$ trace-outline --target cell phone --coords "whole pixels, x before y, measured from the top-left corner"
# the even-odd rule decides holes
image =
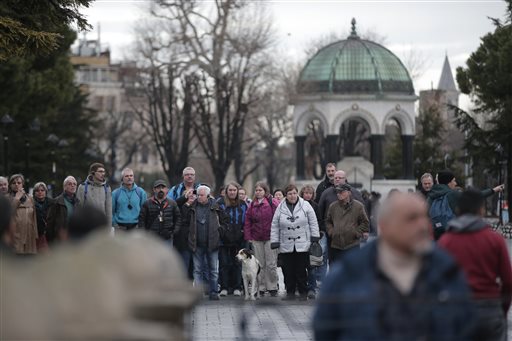
[[[195,188],[192,192],[192,194],[197,195],[197,191]]]

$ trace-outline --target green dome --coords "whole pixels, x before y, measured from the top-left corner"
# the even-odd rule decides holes
[[[408,72],[398,57],[381,45],[358,37],[353,26],[352,33],[349,38],[326,46],[316,53],[308,62],[301,73],[298,85],[298,93],[325,93],[348,94],[356,93],[365,94],[399,93],[413,95],[414,91],[413,84]]]

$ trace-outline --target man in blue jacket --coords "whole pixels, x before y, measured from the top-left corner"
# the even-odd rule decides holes
[[[315,340],[470,340],[475,320],[474,309],[467,284],[461,272],[452,258],[442,250],[436,248],[431,240],[430,223],[425,200],[415,193],[398,193],[381,204],[379,220],[380,238],[335,264],[322,287],[313,323]]]
[[[138,220],[141,208],[147,199],[147,194],[142,188],[137,186],[134,181],[134,173],[132,169],[126,168],[122,171],[122,185],[112,192],[112,223],[116,230],[121,230],[128,231],[134,229],[138,224]]]
[[[196,176],[194,168],[188,166],[184,168],[182,173],[183,175],[183,182],[174,186],[170,189],[168,193],[167,198],[171,199],[177,202],[178,206],[181,207],[187,200],[183,195],[187,190],[192,189],[197,189],[200,183],[196,183]]]

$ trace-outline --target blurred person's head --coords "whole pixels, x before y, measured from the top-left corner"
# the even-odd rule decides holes
[[[426,202],[420,195],[413,193],[405,193],[399,192],[388,198],[382,203],[379,210],[378,225],[380,238],[391,247],[400,252],[407,255],[420,255],[430,250],[432,246],[431,228],[431,224],[428,212],[428,207]]]
[[[64,193],[69,196],[73,196],[76,193],[77,189],[77,182],[76,180],[72,175],[68,176],[64,179],[63,184]]]
[[[240,200],[245,202],[246,200],[247,202],[247,194],[245,189],[244,188],[240,188],[238,192],[239,194],[239,198]]]
[[[346,183],[346,174],[344,171],[340,170],[339,170],[335,172],[334,177],[334,185],[336,186],[341,185]]]
[[[347,184],[340,184],[342,185],[335,186],[335,192],[336,190],[338,200],[344,203],[346,203],[350,201],[351,197],[351,186]]]
[[[298,190],[295,184],[290,184],[285,187],[284,192],[285,193],[287,202],[293,204],[297,203],[298,199]]]
[[[396,188],[392,188],[388,193],[387,198],[391,198],[393,196],[399,193],[401,193],[400,190],[399,190]]]
[[[168,193],[168,188],[166,182],[163,180],[156,180],[153,185],[153,190],[154,196],[157,200],[161,201],[165,199]]]
[[[200,185],[197,189],[197,201],[201,204],[207,204],[208,202],[211,191],[212,190],[208,187],[203,185]]]
[[[92,164],[91,164],[89,169],[89,173],[93,180],[97,182],[104,182],[105,180],[106,171],[105,166],[101,163],[94,163]]]
[[[17,193],[19,191],[23,190],[24,182],[24,176],[21,174],[14,174],[10,177],[9,182],[9,192],[13,193]]]
[[[44,201],[47,195],[47,191],[48,191],[46,184],[43,182],[39,182],[35,184],[33,190],[33,195],[36,200],[40,201]]]
[[[9,190],[8,185],[8,179],[6,177],[0,176],[0,195],[3,194],[7,194]]]
[[[188,185],[192,185],[195,181],[195,172],[194,168],[190,167],[185,167],[182,172],[183,178],[184,183]]]
[[[311,201],[315,199],[315,190],[313,186],[311,185],[306,185],[302,187],[299,194],[303,199],[307,201]]]
[[[257,182],[255,185],[255,189],[254,194],[256,199],[262,199],[270,194],[270,190],[267,184],[263,182]]]
[[[455,177],[455,175],[449,170],[443,170],[437,174],[437,180],[439,184],[447,185],[449,188],[453,189],[458,186]]]
[[[226,186],[221,186],[219,190],[219,196],[221,197],[225,197],[226,195]]]
[[[327,163],[326,167],[325,168],[326,175],[330,182],[333,183],[334,179],[334,175],[336,171],[336,165],[333,163]]]
[[[107,218],[104,212],[93,206],[87,205],[87,206],[78,208],[74,211],[69,220],[68,231],[68,235],[69,239],[77,241],[83,239],[91,233],[95,231],[104,230],[106,233],[109,227]]]
[[[133,170],[129,168],[125,168],[122,172],[122,181],[123,185],[129,188],[134,184],[134,174]]]
[[[433,186],[434,184],[434,179],[431,173],[425,173],[421,176],[420,181],[421,185],[424,192],[429,192]]]
[[[5,245],[11,245],[13,236],[12,213],[12,205],[9,199],[5,195],[0,197],[0,242]]]
[[[273,197],[275,198],[280,202],[284,199],[285,195],[283,190],[279,189],[275,189],[273,193]]]
[[[461,193],[458,202],[456,212],[458,216],[467,214],[472,215],[485,216],[486,212],[485,205],[485,198],[481,194],[481,192],[473,189],[469,189]]]

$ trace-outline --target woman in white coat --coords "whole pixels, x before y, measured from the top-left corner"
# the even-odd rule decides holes
[[[309,265],[309,248],[312,241],[318,241],[320,237],[317,219],[314,210],[310,204],[298,196],[298,188],[294,185],[288,185],[284,190],[285,198],[277,208],[273,218],[271,230],[271,249],[279,249],[280,256],[282,261],[282,267],[287,294],[284,300],[291,300],[295,299],[295,292],[297,288],[300,295],[300,299],[307,300],[307,269]]]

